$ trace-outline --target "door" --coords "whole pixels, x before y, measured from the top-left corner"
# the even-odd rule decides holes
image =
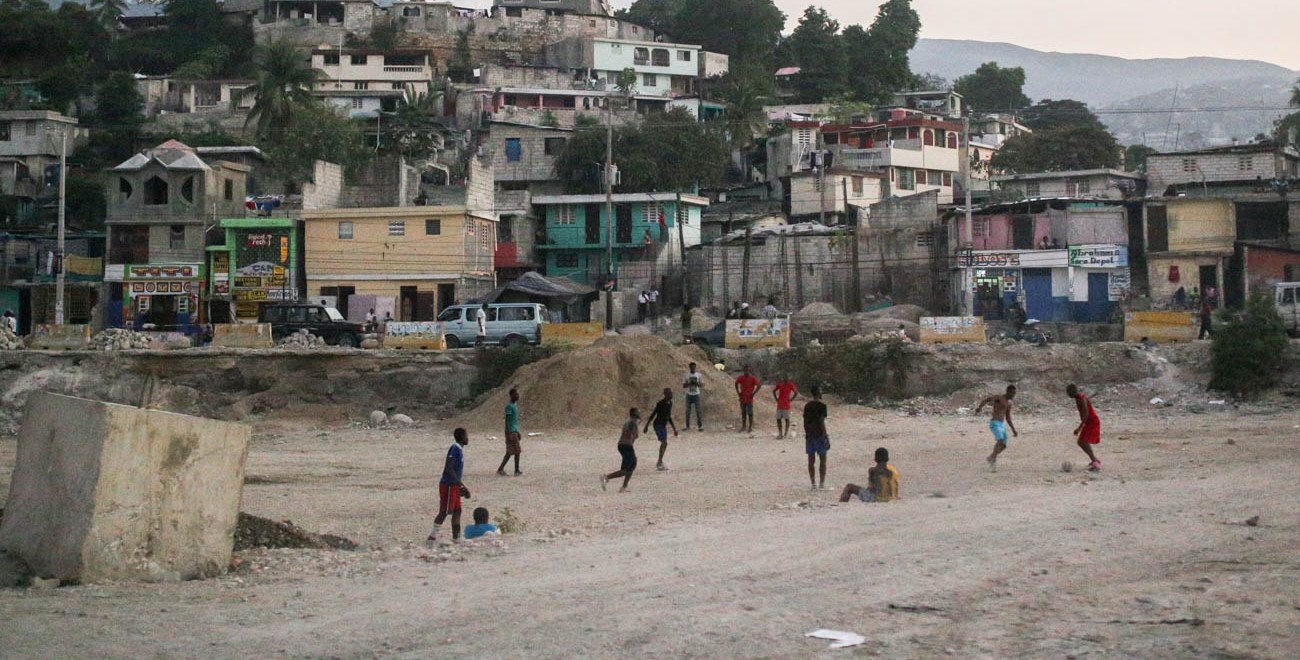
[[[1018,250],[1030,250],[1035,249],[1034,240],[1034,217],[1025,215],[1012,217],[1013,249]]]
[[[1051,269],[1023,269],[1023,285],[1026,311],[1028,318],[1043,321],[1049,321],[1053,319],[1052,283]]]
[[[449,306],[455,303],[455,284],[437,284],[437,298],[438,312],[440,313]]]
[[[399,300],[398,321],[412,321],[416,305],[417,287],[413,286],[403,286],[399,288]]]
[[[1092,323],[1106,323],[1109,319],[1112,303],[1110,302],[1109,289],[1110,275],[1106,273],[1088,273],[1087,279],[1088,293],[1086,307],[1086,312],[1082,321]]]
[[[1202,297],[1210,297],[1213,292],[1210,302],[1213,306],[1218,307],[1218,297],[1222,293],[1217,291],[1218,282],[1217,271],[1217,267],[1213,265],[1203,265],[1199,267],[1199,292]]]
[[[632,209],[630,205],[626,204],[621,204],[616,207],[616,242],[620,244],[628,244],[632,243]]]
[[[435,293],[431,291],[427,292],[417,292],[415,302],[414,321],[432,321],[436,319],[435,304]]]
[[[585,222],[585,242],[588,244],[599,244],[601,241],[601,222],[602,206],[599,204],[586,204],[584,214]]]

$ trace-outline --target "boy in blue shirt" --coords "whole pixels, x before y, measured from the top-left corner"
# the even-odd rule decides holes
[[[466,430],[457,427],[454,431],[454,441],[448,449],[443,471],[439,484],[439,511],[435,519],[433,528],[426,540],[426,545],[432,547],[436,541],[437,533],[445,519],[451,515],[453,540],[459,540],[461,529],[462,497],[468,499],[471,495],[469,490],[463,483],[464,454],[463,448],[468,445],[469,439]]]
[[[466,527],[464,533],[464,538],[467,540],[478,538],[488,534],[495,534],[499,533],[498,528],[489,522],[489,513],[487,509],[483,507],[478,507],[473,512],[474,524]]]

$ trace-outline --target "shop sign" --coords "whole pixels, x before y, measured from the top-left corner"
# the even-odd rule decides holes
[[[238,289],[233,292],[233,300],[237,302],[254,302],[269,300],[268,291],[264,289]]]
[[[132,282],[130,288],[131,295],[174,295],[187,294],[193,292],[193,283],[177,281],[169,282],[158,282],[147,281],[143,282]]]
[[[183,279],[193,279],[199,277],[199,266],[191,264],[179,264],[175,265],[131,265],[127,267],[127,279],[138,280]]]
[[[1114,245],[1083,245],[1069,247],[1069,266],[1073,267],[1096,268],[1123,268],[1128,266],[1128,251],[1126,246]]]
[[[274,235],[269,233],[251,233],[246,235],[245,243],[247,247],[270,247],[273,243]]]
[[[1020,253],[969,253],[962,256],[962,267],[989,268],[1005,268],[1010,267],[1014,268],[1020,266]]]
[[[1122,269],[1110,274],[1109,281],[1108,292],[1110,301],[1121,301],[1125,299],[1129,293],[1131,285],[1130,272],[1126,269]]]

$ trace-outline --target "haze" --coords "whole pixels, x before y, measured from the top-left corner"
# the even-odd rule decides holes
[[[913,4],[923,19],[922,37],[1006,42],[1038,50],[1098,54],[1132,58],[1212,56],[1239,59],[1258,59],[1300,71],[1300,48],[1295,47],[1295,31],[1300,22],[1300,3],[1295,0],[1241,0],[1233,4],[1215,0],[1001,0],[978,3],[967,0],[914,0]],[[823,6],[842,25],[871,23],[880,2],[856,0],[774,0],[788,16],[787,29],[792,29],[808,4]],[[628,7],[632,0],[613,0],[616,7]]]

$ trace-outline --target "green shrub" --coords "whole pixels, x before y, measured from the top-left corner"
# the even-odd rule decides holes
[[[510,379],[519,368],[531,363],[542,360],[556,353],[556,350],[549,347],[522,345],[502,348],[498,347],[480,347],[476,349],[476,363],[478,371],[471,389],[473,397],[477,397],[500,386]]]
[[[1209,388],[1238,396],[1247,396],[1260,393],[1277,385],[1285,365],[1284,356],[1289,343],[1285,326],[1269,297],[1256,295],[1251,298],[1242,311],[1222,311],[1217,317],[1214,328],[1211,352],[1212,377]]]

